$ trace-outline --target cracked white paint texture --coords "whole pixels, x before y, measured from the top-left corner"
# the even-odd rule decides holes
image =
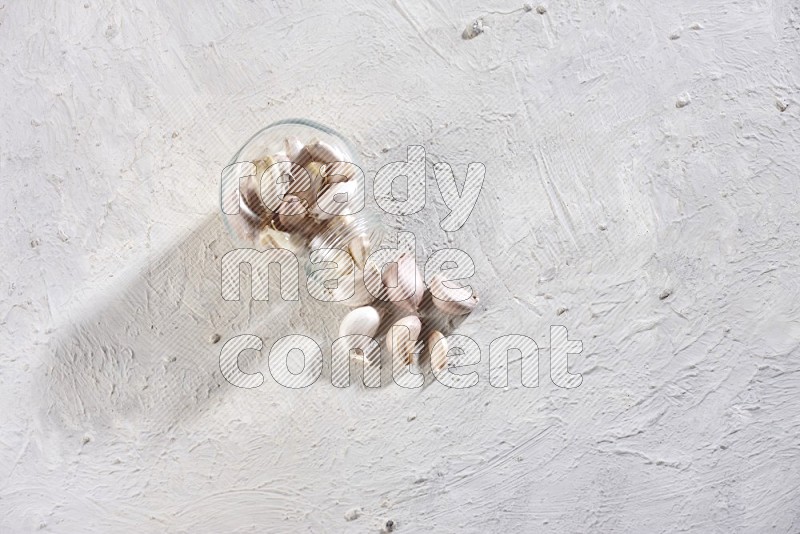
[[[792,0],[554,1],[527,11],[519,3],[440,0],[277,2],[139,2],[7,0],[0,8],[0,156],[2,247],[0,323],[0,531],[14,532],[376,532],[391,518],[400,532],[799,532],[800,528],[800,366],[798,310],[800,147],[800,4]],[[219,295],[219,256],[232,247],[218,216],[219,175],[233,153],[259,127],[286,117],[308,117],[330,125],[349,136],[361,152],[368,177],[418,143],[428,150],[428,201],[424,212],[385,223],[416,232],[420,259],[445,246],[461,247],[475,259],[481,305],[458,329],[481,346],[480,382],[471,389],[334,388],[326,368],[319,382],[301,391],[282,389],[270,378],[257,390],[236,389],[219,376],[221,343],[240,333],[259,335],[267,347],[285,332],[306,333],[328,350],[345,309],[318,306],[301,290],[301,303],[225,302]],[[529,335],[543,348],[538,389],[521,388],[513,371],[507,391],[489,386],[488,347],[493,338],[512,333]],[[486,180],[475,210],[463,229],[447,234],[437,224],[448,213],[433,183],[432,164],[444,161],[462,178],[470,161],[486,164]],[[549,381],[548,334],[550,325],[563,324],[585,349],[569,365],[584,378],[578,389],[562,390]],[[266,356],[249,355],[245,369],[267,371]],[[480,17],[484,32],[466,41],[461,33]]]

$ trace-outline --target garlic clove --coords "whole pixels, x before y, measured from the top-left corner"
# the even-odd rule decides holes
[[[436,373],[447,367],[449,347],[446,338],[441,332],[434,330],[428,336],[426,342],[426,349],[428,352],[432,371]]]
[[[280,167],[280,172],[282,172],[281,181],[277,184],[282,192],[291,194],[301,198],[309,204],[313,202],[316,197],[316,193],[314,179],[314,173],[303,167],[289,162],[285,162]],[[316,179],[320,180],[318,174]]]
[[[369,237],[365,234],[360,234],[351,240],[348,244],[348,250],[353,259],[355,264],[360,268],[363,269],[371,249]]]
[[[386,289],[383,284],[382,280],[381,271],[375,263],[374,261],[368,261],[365,262],[363,270],[363,278],[364,284],[368,292],[377,298],[384,300]]]
[[[321,221],[327,220],[339,215],[346,214],[353,209],[351,204],[357,189],[357,184],[354,182],[339,182],[327,186],[320,194],[314,207],[311,212],[314,218]]]
[[[360,170],[357,166],[352,163],[346,162],[335,162],[325,164],[321,167],[327,184],[333,183],[350,181],[358,177]]]
[[[351,335],[361,335],[373,338],[377,332],[380,322],[380,314],[373,306],[363,306],[351,310],[342,320],[339,330],[339,337]]]
[[[382,278],[388,296],[394,305],[407,312],[416,312],[423,299],[425,291],[425,285],[424,280],[413,256],[408,254],[403,254],[394,265],[387,269]],[[392,286],[388,285],[395,280],[397,285]]]
[[[359,349],[360,353],[350,350],[350,358],[363,360],[365,364],[372,364],[380,359],[380,348],[375,344],[370,342],[374,337],[379,327],[380,321],[380,314],[374,307],[368,306],[364,306],[353,309],[342,320],[339,330],[339,338],[352,335],[358,335],[365,336],[370,339],[361,339],[357,338],[351,341],[350,348]]]
[[[321,191],[325,184],[325,180],[323,172],[323,165],[317,162],[311,162],[306,164],[305,169],[308,173],[308,177],[310,180],[310,184],[308,198],[309,205],[313,204],[317,199]]]
[[[284,149],[286,155],[290,161],[297,162],[304,147],[304,145],[298,137],[294,136],[289,136],[285,138],[283,143]]]
[[[294,195],[287,194],[283,196],[284,202],[281,206],[280,210],[277,214],[276,221],[278,229],[287,232],[295,232],[306,229],[311,222],[306,216],[305,209],[300,198]]]
[[[437,273],[431,280],[430,288],[433,304],[441,311],[449,315],[465,315],[471,313],[477,305],[479,299],[473,291],[469,296],[465,295],[470,291],[465,288],[451,288],[443,284],[442,273]]]
[[[393,324],[386,336],[385,343],[387,349],[392,357],[392,362],[397,362],[401,361],[407,364],[411,363],[413,356],[413,352],[420,334],[421,328],[421,323],[419,318],[415,315],[410,315],[400,319]]]
[[[275,248],[292,249],[291,234],[284,232],[268,226],[260,230],[257,237],[257,243],[263,248]]]
[[[252,177],[241,186],[240,193],[240,212],[250,226],[254,228],[259,228],[265,225],[268,221],[270,217],[270,213],[262,201],[255,179]]]
[[[308,144],[305,148],[308,153],[314,161],[319,161],[325,163],[332,163],[345,160],[343,154],[337,149],[324,141],[316,140]]]
[[[376,299],[365,287],[363,271],[357,267],[353,267],[352,271],[343,269],[336,273],[338,279],[347,274],[351,274],[354,278],[353,294],[349,296],[349,287],[343,284],[328,290],[333,301],[349,307],[359,307],[371,304]]]

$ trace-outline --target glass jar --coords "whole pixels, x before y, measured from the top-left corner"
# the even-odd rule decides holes
[[[356,151],[350,142],[331,128],[307,119],[288,119],[270,124],[252,136],[236,153],[223,171],[220,197],[224,220],[238,246],[258,249],[285,248],[305,257],[309,249],[338,249],[350,253],[357,270],[363,273],[366,259],[381,243],[383,236],[378,209],[366,199],[366,177]],[[365,200],[360,210],[341,210],[342,197],[336,192],[343,192]],[[306,260],[306,272],[312,282],[322,284],[320,277],[326,272]],[[265,193],[278,200],[283,199],[283,208],[273,202],[271,210],[263,200],[268,198]],[[298,200],[306,209],[285,209],[291,197],[293,207]]]

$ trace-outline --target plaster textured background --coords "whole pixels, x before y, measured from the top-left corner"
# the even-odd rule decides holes
[[[516,3],[437,0],[278,2],[109,2],[6,1],[0,9],[0,213],[3,266],[0,273],[0,531],[105,532],[375,532],[391,517],[401,532],[800,532],[800,304],[797,273],[800,266],[800,3],[791,0],[551,1],[541,13]],[[257,334],[269,345],[281,333],[302,331],[327,347],[343,309],[317,310],[307,297],[277,313],[274,303],[224,302],[219,296],[219,255],[232,247],[216,213],[220,170],[249,135],[272,121],[295,116],[313,118],[338,128],[359,147],[369,178],[384,164],[404,158],[407,144],[425,145],[430,163],[447,160],[461,177],[472,160],[486,163],[486,183],[473,215],[461,230],[447,235],[435,222],[447,212],[432,179],[425,211],[385,224],[416,232],[421,259],[443,246],[458,246],[473,255],[483,305],[458,328],[481,345],[480,384],[469,390],[331,387],[327,374],[305,391],[287,391],[270,380],[256,391],[233,388],[220,376],[214,335]],[[527,333],[542,347],[540,387],[496,389],[488,384],[488,345],[506,333]],[[579,389],[561,390],[548,381],[548,331],[551,324],[564,324],[585,350],[569,364],[584,377]],[[463,41],[463,29],[481,16],[486,32]],[[267,369],[264,356],[247,360],[252,369]]]

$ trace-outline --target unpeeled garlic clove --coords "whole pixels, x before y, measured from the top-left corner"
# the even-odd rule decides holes
[[[294,195],[286,194],[283,198],[284,202],[276,216],[276,222],[279,230],[289,232],[295,232],[307,229],[311,222],[304,211],[303,204],[300,198]]]
[[[432,371],[437,372],[447,367],[449,347],[446,338],[441,332],[434,330],[428,336],[426,342],[426,348],[428,352]]]
[[[355,283],[353,296],[343,301],[342,304],[352,307],[353,306],[360,306],[372,303],[376,299],[366,288],[363,271],[357,267],[355,267]]]
[[[339,215],[345,214],[352,209],[351,203],[358,187],[355,182],[339,182],[330,185],[323,190],[318,197],[316,204],[311,212],[314,218],[322,221],[327,220]]]
[[[319,174],[314,172],[314,167],[310,170],[306,168],[290,162],[283,162],[277,173],[281,177],[281,181],[276,184],[276,190],[281,193],[286,194],[290,194],[302,199],[310,206],[316,199],[318,187],[321,181]]]
[[[407,364],[412,362],[413,352],[420,334],[421,328],[421,323],[419,318],[415,315],[410,315],[400,319],[393,324],[386,336],[385,344],[387,349],[392,357],[392,361],[397,362],[402,361]]]
[[[307,145],[305,149],[311,157],[313,161],[319,161],[325,163],[332,163],[344,160],[344,156],[338,149],[323,141],[317,140]]]
[[[363,306],[351,310],[342,320],[339,330],[339,337],[351,335],[361,335],[373,338],[377,332],[380,322],[380,314],[373,306]]]
[[[298,137],[294,136],[289,136],[285,138],[283,144],[285,153],[289,160],[295,162],[299,160],[301,152],[303,151],[304,145]]]
[[[385,287],[389,298],[396,306],[405,311],[412,312],[416,312],[424,296],[425,290],[425,284],[421,273],[415,262],[413,255],[403,254],[397,261],[393,269],[387,269],[382,278]],[[396,271],[396,285],[391,288],[387,282],[391,282],[393,277],[391,275]]]
[[[348,244],[348,250],[354,262],[359,268],[363,269],[371,249],[369,237],[365,234],[360,234],[351,240]]]
[[[317,162],[311,162],[304,166],[310,180],[309,195],[309,200],[308,198],[309,205],[313,204],[317,199],[325,184],[325,180],[322,169],[323,165]]]
[[[351,341],[352,345],[349,346],[353,349],[359,349],[360,354],[351,350],[350,357],[357,359],[363,359],[365,364],[372,364],[380,359],[380,350],[378,345],[369,342],[375,338],[380,322],[380,314],[374,307],[368,306],[362,306],[351,311],[344,317],[340,325],[339,332],[339,337],[354,335],[358,335],[365,336],[370,339],[359,339]]]
[[[363,271],[356,266],[348,269],[349,265],[336,271],[337,279],[347,275],[354,276],[354,281],[353,294],[348,297],[346,292],[348,288],[345,284],[340,284],[335,288],[327,290],[334,301],[349,307],[361,307],[372,303],[376,298],[367,290],[365,285]]]
[[[329,184],[334,183],[350,181],[357,177],[360,170],[354,164],[347,162],[335,162],[322,165],[322,172],[325,178],[325,182]]]
[[[270,214],[263,202],[254,177],[250,177],[241,187],[240,192],[240,212],[250,226],[254,228],[259,228],[265,225],[269,219]]]
[[[291,249],[291,234],[284,232],[268,226],[260,230],[257,237],[258,244],[263,248],[276,248]]]
[[[437,273],[431,280],[430,288],[433,304],[441,311],[449,315],[465,315],[471,313],[477,305],[478,301],[477,295],[473,292],[468,296],[466,296],[467,288],[451,288],[444,285],[441,273]],[[443,297],[450,300],[444,300],[440,297]]]

